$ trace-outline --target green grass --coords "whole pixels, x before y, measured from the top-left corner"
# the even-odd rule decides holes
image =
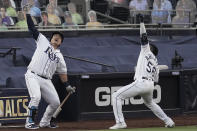
[[[152,128],[136,128],[126,129],[112,130],[90,130],[93,131],[197,131],[197,126],[176,126],[178,127],[170,128],[165,128],[161,127],[163,128],[159,127],[161,128],[156,127]]]

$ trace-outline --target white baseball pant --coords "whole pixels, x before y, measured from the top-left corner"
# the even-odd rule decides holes
[[[150,109],[151,109],[154,114],[160,119],[166,123],[169,119],[169,118],[163,111],[160,107],[160,106],[156,104],[153,100],[153,96],[154,82],[150,80],[146,80],[142,79],[141,80],[137,80],[132,83],[121,88],[116,92],[114,92],[112,96],[113,110],[116,122],[117,123],[125,123],[124,117],[122,111],[122,105],[121,101],[125,99],[139,95],[143,98],[144,102],[145,105]]]
[[[60,104],[60,101],[57,93],[54,86],[51,81],[50,79],[46,79],[42,78],[28,70],[26,74],[25,75],[26,84],[28,89],[29,94],[31,99],[28,108],[29,106],[29,108],[33,106],[38,107],[39,103],[41,99],[41,95],[43,97],[45,101],[49,104],[47,107],[45,112],[40,122],[41,125],[45,125],[49,124],[50,121],[53,114],[56,110]]]

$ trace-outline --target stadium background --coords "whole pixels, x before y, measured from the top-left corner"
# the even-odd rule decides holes
[[[113,18],[104,18],[98,16],[98,20],[104,21],[110,21],[110,26],[108,25],[101,29],[86,29],[82,24],[80,28],[72,30],[64,29],[39,30],[45,35],[49,37],[53,30],[59,30],[64,33],[65,39],[61,47],[61,51],[65,55],[65,59],[68,67],[69,79],[72,85],[77,86],[77,92],[71,96],[64,106],[62,111],[58,118],[61,128],[72,129],[102,129],[112,125],[113,121],[113,115],[111,103],[111,96],[112,92],[125,85],[132,82],[132,78],[134,73],[134,67],[136,63],[139,52],[139,26],[136,24],[121,24],[115,19],[124,19],[113,16]],[[196,75],[197,77],[196,66],[196,52],[197,48],[196,41],[196,30],[195,23],[189,23],[190,27],[186,28],[172,28],[170,25],[160,24],[147,24],[147,29],[151,42],[156,44],[160,48],[160,53],[158,59],[160,64],[165,64],[169,66],[168,70],[161,72],[159,86],[157,86],[154,92],[154,98],[167,114],[173,117],[177,125],[196,125],[197,98]],[[34,41],[26,30],[17,30],[4,31],[0,31],[0,61],[1,65],[0,72],[0,91],[1,95],[0,102],[0,122],[5,125],[10,124],[19,124],[23,123],[27,115],[27,107],[29,99],[24,79],[24,75],[27,66],[35,49]],[[142,103],[140,97],[124,101],[123,109],[128,122],[128,127],[141,127],[162,126],[161,121],[157,121],[155,117]],[[60,82],[59,78],[55,74],[53,81],[61,100],[66,96],[66,92]],[[71,1],[75,3],[85,19],[87,18],[86,14],[87,2]],[[175,58],[175,50],[183,58],[182,67],[177,66],[172,67],[172,59]],[[99,11],[103,11],[102,4],[96,1],[92,1],[90,7],[95,10]],[[38,122],[47,104],[43,100],[39,109]],[[92,61],[92,63],[86,62],[82,60],[77,60],[69,57],[79,58]],[[63,1],[59,0],[59,5],[67,4],[69,1]],[[48,1],[43,1],[43,5],[47,5]],[[100,64],[93,64],[97,62]]]

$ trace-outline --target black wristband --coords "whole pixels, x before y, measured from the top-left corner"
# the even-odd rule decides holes
[[[66,82],[65,82],[62,84],[66,87],[70,85],[68,81]]]

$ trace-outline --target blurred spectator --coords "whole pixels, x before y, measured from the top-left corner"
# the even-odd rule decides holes
[[[12,6],[10,2],[10,0],[2,0],[3,6],[4,7],[6,8],[6,12],[7,16],[13,17],[17,17],[17,15],[16,11]]]
[[[102,26],[103,28],[102,23],[98,22],[97,19],[96,12],[91,10],[91,11],[88,12],[89,21],[86,25],[87,28],[102,28]]]
[[[176,8],[176,15],[177,16],[173,17],[172,22],[172,26],[175,28],[187,27],[190,26],[185,23],[189,23],[189,17],[185,15],[185,11],[179,6],[177,7]]]
[[[172,4],[170,0],[162,0],[162,3],[165,5],[163,6],[166,11],[167,9],[168,15],[167,23],[171,23],[172,19],[171,21],[171,16],[173,12],[173,10],[172,12],[173,8]]]
[[[38,7],[36,8],[40,8],[40,5],[39,0],[33,0],[34,2],[33,1],[33,6]],[[21,7],[23,7],[29,3],[29,0],[22,0],[21,3]],[[31,3],[32,3],[32,2],[31,1]]]
[[[57,1],[58,0],[49,0],[49,4],[53,5],[55,9],[55,14],[60,17],[60,16],[64,16],[64,13],[61,7],[58,6]]]
[[[131,0],[129,5],[131,16],[135,16],[134,17],[138,14],[141,14],[146,15],[151,13],[145,10],[149,10],[149,8],[147,0]]]
[[[195,21],[195,17],[197,13],[196,10],[196,3],[192,0],[179,0],[176,7],[179,7],[177,8],[185,10],[185,16],[190,17],[190,23],[193,23]]]
[[[168,0],[154,0],[153,6],[152,17],[152,23],[171,23],[171,15],[172,5],[170,1]]]
[[[41,11],[37,6],[36,8],[35,1],[36,0],[22,0],[21,2],[21,6],[22,8],[26,6],[29,6],[30,10],[29,13],[32,15],[30,16],[39,17],[41,16]]]
[[[35,5],[34,3],[35,7],[40,8],[40,4],[39,0],[34,0]]]
[[[50,26],[53,26],[53,24],[48,21],[48,16],[47,12],[42,12],[41,14],[42,18],[42,22],[38,24],[40,25],[39,26],[43,29],[47,29],[49,25]]]
[[[12,7],[15,8],[16,8],[16,4],[15,4],[14,0],[9,0]],[[3,2],[4,1],[0,0],[0,5],[1,7],[3,5],[4,7],[3,3]]]
[[[1,13],[2,21],[0,21],[3,25],[7,26],[14,25],[14,23],[11,17],[7,16],[6,15],[6,11],[4,7],[1,7],[0,9]]]
[[[72,20],[75,24],[80,25],[78,24],[83,24],[84,23],[82,18],[80,14],[78,13],[77,13],[75,4],[74,3],[70,3],[66,6],[68,6],[68,9],[72,16]]]
[[[2,18],[0,14],[0,31],[3,31],[8,30],[6,26],[4,25],[3,25],[1,21],[2,21]]]
[[[27,28],[27,25],[25,16],[25,12],[19,11],[18,12],[18,22],[16,23],[16,27],[19,27],[21,29]]]
[[[66,11],[65,14],[64,19],[65,17],[65,22],[62,24],[63,28],[72,29],[76,29],[77,27],[77,25],[73,23],[71,13],[68,11]]]
[[[49,4],[48,3],[47,9],[48,17],[48,21],[54,25],[60,25],[61,23],[61,22],[60,18],[56,15],[55,14],[55,9],[53,5]]]
[[[38,17],[42,16],[41,15],[41,12],[39,8],[35,6],[35,0],[29,0],[30,10],[30,12],[31,16]]]

